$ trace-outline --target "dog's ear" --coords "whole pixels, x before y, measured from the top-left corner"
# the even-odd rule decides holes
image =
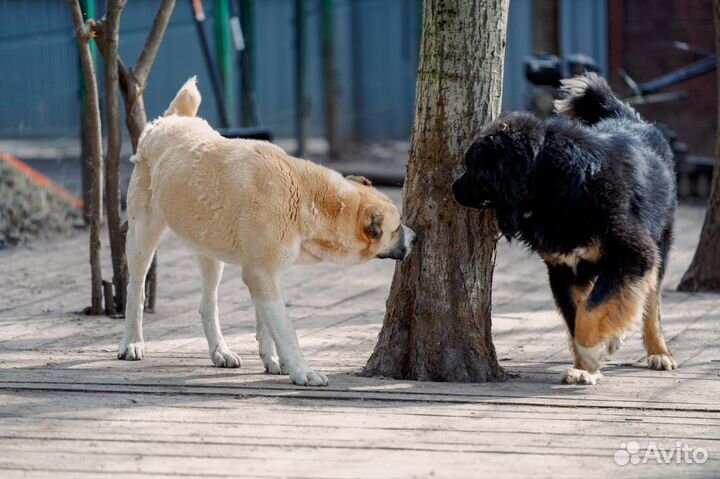
[[[350,181],[356,182],[366,186],[372,186],[372,182],[367,178],[363,176],[357,175],[347,175],[345,178]]]
[[[368,209],[366,218],[364,224],[364,231],[367,236],[371,239],[379,239],[382,235],[382,224],[384,217],[380,211],[376,209]]]

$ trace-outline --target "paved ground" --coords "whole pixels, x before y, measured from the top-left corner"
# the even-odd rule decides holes
[[[680,294],[671,290],[690,261],[702,218],[702,209],[682,207],[678,215],[678,238],[664,292],[665,334],[681,368],[673,372],[646,370],[639,334],[635,332],[606,368],[604,381],[593,387],[559,385],[560,374],[570,363],[563,323],[553,309],[541,262],[516,246],[500,245],[495,281],[493,330],[499,358],[512,377],[504,383],[467,385],[359,378],[355,375],[370,354],[380,327],[393,264],[382,260],[347,269],[330,265],[296,267],[284,278],[289,310],[310,363],[330,376],[328,388],[298,388],[282,377],[265,376],[256,353],[253,310],[237,269],[228,268],[221,289],[221,319],[228,344],[243,356],[242,370],[216,369],[210,363],[198,315],[199,283],[190,253],[169,236],[160,247],[159,312],[146,318],[146,360],[137,363],[113,359],[122,328],[121,320],[77,314],[88,302],[87,238],[82,236],[0,253],[0,477],[391,477],[720,477],[720,296]],[[704,464],[677,464],[677,445],[693,448],[698,459],[709,456]],[[616,465],[614,458],[629,460],[635,441],[641,464]]]

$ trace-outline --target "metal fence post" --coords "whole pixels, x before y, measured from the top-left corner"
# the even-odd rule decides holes
[[[236,110],[235,103],[234,86],[232,80],[231,37],[230,36],[230,9],[229,0],[214,0],[213,16],[214,24],[215,48],[217,63],[224,94],[225,106],[228,117],[228,127],[232,126]]]
[[[306,51],[305,32],[306,28],[305,5],[305,0],[295,0],[295,71],[296,75],[295,84],[295,100],[296,132],[297,148],[296,155],[303,158],[305,154],[306,124],[306,112],[307,108],[305,94],[305,61]]]

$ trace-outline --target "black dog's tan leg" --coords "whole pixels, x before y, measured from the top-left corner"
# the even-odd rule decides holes
[[[602,356],[607,348],[607,343],[615,338],[619,338],[623,336],[626,329],[641,318],[650,292],[657,275],[657,268],[652,268],[640,278],[629,280],[624,284],[617,286],[616,291],[605,299],[601,304],[591,305],[591,297],[581,303],[578,307],[575,330],[575,347],[577,354],[590,372],[594,372],[599,369]]]
[[[660,325],[660,295],[657,283],[648,296],[643,316],[643,337],[647,355],[648,366],[652,369],[661,370],[668,370],[675,369],[677,365],[666,345]]]
[[[622,338],[625,330],[634,323],[640,321],[649,295],[657,283],[659,258],[657,245],[644,229],[638,226],[618,225],[613,236],[605,239],[603,246],[603,253],[600,263],[600,270],[592,289],[586,300],[578,306],[575,329],[575,347],[578,355],[591,372],[597,371],[601,364],[602,356],[616,338]]]
[[[577,353],[574,345],[575,321],[578,306],[587,299],[594,284],[591,278],[578,284],[578,279],[568,266],[554,264],[547,262],[550,284],[555,302],[567,325],[570,339],[569,346],[574,358],[574,366],[563,373],[562,382],[568,384],[595,384],[602,375],[598,372],[592,373],[588,371],[587,367]]]

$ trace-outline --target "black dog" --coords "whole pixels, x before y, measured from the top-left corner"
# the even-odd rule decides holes
[[[563,376],[563,382],[589,384],[596,383],[603,352],[613,353],[623,340],[625,329],[641,317],[649,367],[656,369],[674,369],[676,364],[666,346],[660,327],[660,288],[671,244],[676,193],[672,154],[668,143],[660,130],[643,120],[638,113],[615,97],[607,83],[594,73],[563,81],[566,99],[556,101],[556,111],[572,119],[560,117],[542,120],[529,113],[510,113],[485,126],[464,157],[465,172],[453,185],[454,197],[463,206],[475,208],[495,208],[499,228],[508,239],[517,238],[542,256],[548,268],[550,284],[556,303],[568,326],[576,365]]]

